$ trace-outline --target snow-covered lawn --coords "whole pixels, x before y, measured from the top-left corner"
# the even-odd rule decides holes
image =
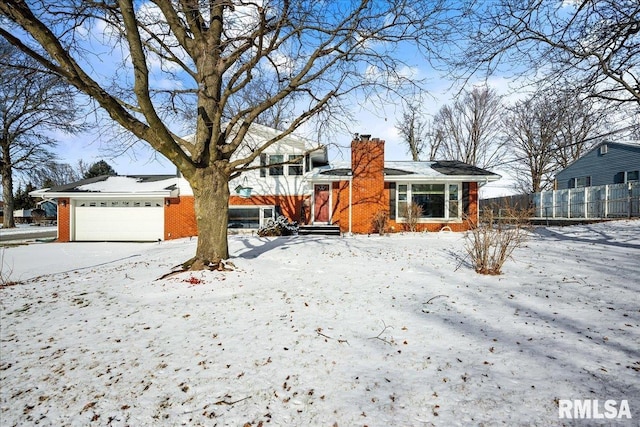
[[[1,425],[217,425],[366,426],[571,425],[575,421],[558,419],[558,399],[627,400],[633,420],[603,420],[614,425],[636,425],[640,417],[640,221],[621,221],[563,228],[539,228],[507,264],[502,276],[486,277],[475,274],[463,260],[463,234],[445,233],[385,236],[260,238],[240,235],[229,238],[237,271],[185,273],[162,280],[155,280],[195,252],[195,238],[151,244],[100,243],[36,244],[3,249],[3,271],[23,283],[1,289],[0,416]],[[590,425],[595,422],[582,420],[575,425]]]

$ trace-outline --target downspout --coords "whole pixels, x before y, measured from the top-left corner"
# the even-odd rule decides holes
[[[349,179],[349,229],[349,235],[353,234],[352,233],[352,176],[350,176]]]

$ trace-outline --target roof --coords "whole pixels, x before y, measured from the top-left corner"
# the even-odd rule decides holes
[[[99,195],[103,193],[113,196],[149,196],[168,197],[174,195],[178,188],[178,177],[174,175],[147,175],[113,176],[101,175],[103,176],[94,177],[55,187],[36,190],[30,193],[33,196],[47,198],[65,197],[71,195],[75,197],[90,197]]]
[[[307,138],[305,138],[295,133],[292,133],[284,136],[270,147],[266,152],[277,151],[283,146],[290,147],[304,152],[308,152],[310,156],[315,162],[324,164],[328,163],[328,154],[326,146]],[[244,143],[249,149],[253,145],[260,144],[264,142],[278,137],[283,134],[283,131],[256,123],[252,123],[244,139]],[[190,134],[182,138],[192,143],[196,134]]]
[[[605,140],[597,145],[596,147],[598,147],[603,144],[615,144],[624,146],[629,147],[640,150],[640,140],[636,140],[618,141]]]
[[[388,177],[403,177],[410,180],[429,179],[451,180],[452,179],[470,181],[493,181],[498,180],[501,176],[492,172],[458,161],[384,161],[384,174]],[[326,178],[333,178],[351,176],[352,172],[350,164],[343,162],[330,166],[319,168],[312,173],[311,178],[319,179]]]
[[[581,161],[586,155],[593,152],[597,150],[604,145],[616,145],[620,146],[624,149],[629,149],[640,152],[640,140],[625,140],[627,141],[620,140],[616,141],[610,140],[605,139],[594,146],[588,151],[584,153],[578,158],[570,162],[566,167],[559,171],[556,175],[561,174],[571,168],[577,163]]]

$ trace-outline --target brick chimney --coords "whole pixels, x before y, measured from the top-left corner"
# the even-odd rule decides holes
[[[384,140],[373,138],[369,135],[361,135],[355,137],[351,144],[352,193],[352,231],[356,233],[368,233],[373,232],[372,221],[374,216],[378,211],[386,209],[388,204],[385,199],[384,184]]]

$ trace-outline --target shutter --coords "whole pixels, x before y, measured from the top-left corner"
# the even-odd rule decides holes
[[[396,184],[395,182],[391,182],[390,184],[389,182],[389,219],[391,220],[395,220],[396,218]]]
[[[467,182],[463,182],[462,185],[462,197],[463,209],[463,213],[467,215],[469,214],[470,201],[469,200],[469,183]]]
[[[266,177],[266,168],[265,168],[267,165],[267,154],[263,154],[260,154],[260,166],[262,167],[260,170],[260,177]]]
[[[566,188],[575,188],[576,184],[576,179],[574,178],[570,178],[568,183],[568,187]]]

